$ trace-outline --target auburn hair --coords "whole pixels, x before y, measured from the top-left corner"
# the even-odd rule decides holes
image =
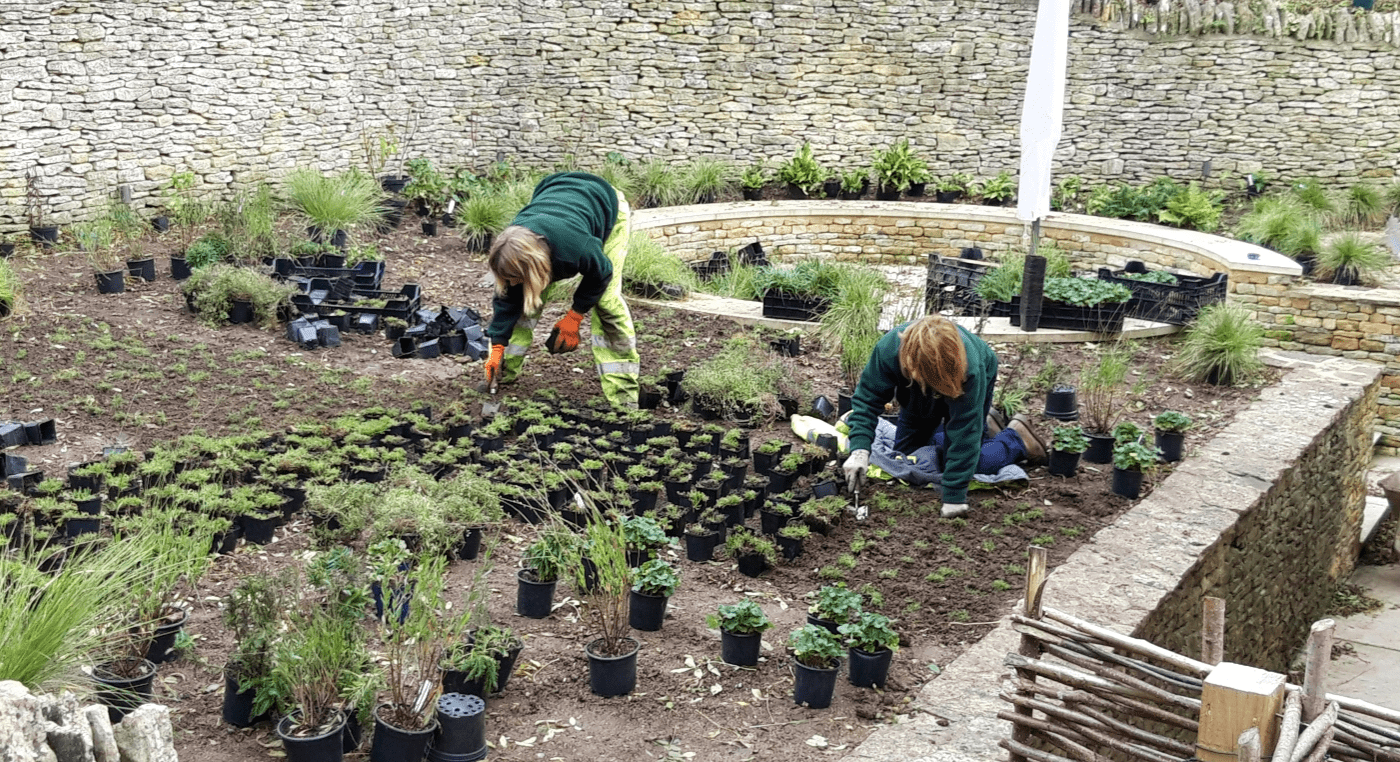
[[[496,281],[497,294],[504,295],[509,287],[507,281],[521,283],[524,296],[524,313],[529,316],[539,312],[543,305],[541,296],[552,280],[551,256],[548,241],[544,237],[525,227],[516,225],[507,227],[495,237],[488,255],[487,264]]]
[[[944,397],[957,398],[963,394],[963,383],[967,373],[967,357],[961,334],[955,323],[941,316],[931,315],[914,322],[902,332],[899,353],[900,368],[903,374],[927,393],[931,389]]]

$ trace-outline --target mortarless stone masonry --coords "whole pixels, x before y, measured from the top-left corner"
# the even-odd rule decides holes
[[[9,0],[0,6],[0,230],[24,223],[24,171],[38,166],[49,217],[61,225],[93,214],[120,184],[131,184],[137,205],[151,205],[171,173],[191,168],[212,191],[277,177],[296,165],[338,170],[361,162],[361,136],[391,123],[419,125],[407,153],[479,168],[500,155],[546,165],[570,155],[592,164],[614,149],[634,158],[715,156],[741,162],[788,156],[804,140],[811,140],[821,161],[844,168],[866,164],[874,149],[909,136],[939,174],[960,171],[986,176],[1017,168],[1018,121],[1036,5],[1022,2],[795,0],[789,3],[608,1],[475,2],[464,0],[298,0],[191,0],[174,4]],[[1310,16],[1298,23],[1267,0],[1262,14],[1248,4],[1190,2],[1133,30],[1083,14],[1073,18],[1065,134],[1055,171],[1096,181],[1199,177],[1203,160],[1212,161],[1211,182],[1234,182],[1247,171],[1348,180],[1395,175],[1400,137],[1387,127],[1399,113],[1398,14]]]

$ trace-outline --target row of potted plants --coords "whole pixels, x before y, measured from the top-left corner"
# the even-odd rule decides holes
[[[965,198],[975,198],[985,205],[1006,205],[1014,199],[1015,184],[1009,171],[980,182],[968,174],[956,173],[934,180],[925,162],[912,148],[905,138],[878,152],[869,167],[838,171],[825,168],[816,160],[810,143],[806,142],[771,175],[763,163],[748,167],[739,178],[745,200],[758,200],[765,186],[774,180],[784,185],[791,199],[824,198],[853,200],[861,198],[874,182],[877,200],[898,200],[903,193],[911,197],[922,197],[931,182],[934,186],[938,203],[954,203]]]
[[[1076,476],[1080,461],[1113,465],[1111,487],[1113,493],[1131,499],[1139,498],[1144,474],[1153,471],[1160,462],[1175,462],[1181,459],[1185,432],[1194,424],[1190,417],[1177,411],[1164,411],[1153,418],[1153,445],[1148,445],[1144,440],[1146,434],[1136,424],[1126,421],[1118,422],[1108,435],[1089,433],[1079,424],[1058,425],[1053,428],[1051,446],[1048,453],[1048,472],[1053,476],[1070,477]]]

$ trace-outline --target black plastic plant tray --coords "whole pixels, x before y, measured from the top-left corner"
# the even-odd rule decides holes
[[[1108,335],[1121,333],[1128,306],[1126,302],[1103,306],[1087,307],[1066,304],[1046,299],[1042,303],[1042,314],[1038,324],[1040,328],[1085,331]],[[1011,325],[1019,327],[1021,323],[1020,306],[1020,296],[1016,295],[1009,304]]]
[[[772,318],[810,322],[817,322],[830,306],[829,300],[797,297],[769,292],[765,294],[763,301],[762,316]]]
[[[981,315],[989,310],[988,304],[976,293],[976,287],[986,272],[995,267],[994,263],[931,255],[927,274],[925,299],[928,311],[932,313],[951,308],[959,315]]]
[[[1132,279],[1124,276],[1130,271],[1099,268],[1098,279],[1125,285],[1133,292],[1133,297],[1128,303],[1128,315],[1135,318],[1174,325],[1185,325],[1193,320],[1203,307],[1225,301],[1228,290],[1228,273],[1217,273],[1208,277],[1171,273],[1178,281],[1177,285],[1162,284]]]

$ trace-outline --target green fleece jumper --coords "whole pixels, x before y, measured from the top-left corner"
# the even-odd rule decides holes
[[[899,363],[900,335],[911,323],[905,323],[888,332],[877,344],[852,397],[852,409],[848,418],[850,450],[870,449],[879,415],[891,398],[897,399],[902,409],[932,423],[943,421],[947,438],[947,450],[942,479],[943,502],[955,504],[966,502],[968,486],[980,457],[987,408],[998,365],[996,354],[985,341],[959,326],[967,358],[967,375],[963,383],[963,395],[950,399],[930,390],[926,392],[905,377]]]
[[[584,315],[598,303],[613,275],[612,264],[603,252],[603,245],[618,220],[617,194],[607,181],[594,175],[580,172],[567,172],[549,175],[536,186],[531,201],[516,216],[510,224],[524,227],[544,237],[549,242],[551,257],[551,282],[566,279],[582,274],[582,279],[574,295],[572,309]],[[514,326],[523,312],[523,287],[517,284],[493,299],[493,318],[486,332],[494,344],[507,344]]]

